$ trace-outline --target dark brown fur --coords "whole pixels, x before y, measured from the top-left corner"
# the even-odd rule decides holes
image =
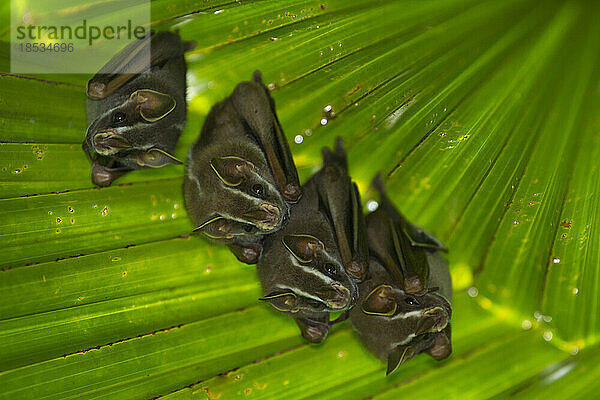
[[[330,327],[329,312],[347,311],[354,305],[358,294],[356,280],[364,277],[367,254],[366,231],[357,190],[348,176],[345,153],[339,141],[334,152],[324,148],[323,167],[303,186],[303,198],[291,208],[289,221],[280,231],[266,238],[263,255],[256,268],[265,294],[263,299],[279,310],[293,317],[298,324],[304,337],[311,342],[320,342],[325,338]]]
[[[452,287],[447,262],[436,249],[443,247],[433,236],[422,233],[426,246],[412,245],[407,232],[425,232],[416,227],[396,228],[398,223],[408,224],[385,196],[381,181],[376,181],[375,185],[380,191],[380,208],[367,216],[367,229],[369,236],[370,252],[369,278],[359,285],[360,296],[356,306],[350,312],[350,320],[360,339],[367,348],[388,365],[387,374],[391,373],[400,365],[421,352],[427,352],[437,360],[445,358],[451,353],[451,332],[450,328]],[[411,284],[407,283],[406,277],[413,278]]]
[[[184,183],[185,206],[198,231],[215,240],[228,245],[241,262],[256,263],[262,251],[262,237],[278,230],[289,213],[289,204],[297,201],[301,193],[296,170],[291,154],[275,112],[274,104],[261,80],[260,73],[256,72],[252,81],[239,83],[230,96],[213,107],[207,117],[199,137],[189,150]]]
[[[171,163],[181,163],[171,155],[186,122],[186,66],[183,53],[193,45],[181,41],[177,33],[167,32],[159,32],[146,39],[140,40],[129,45],[106,64],[88,83],[87,115],[89,125],[83,147],[92,162],[92,181],[99,186],[107,186],[128,171],[143,168],[156,168]],[[137,54],[150,47],[150,69],[143,65],[143,57],[139,56],[126,61],[131,54]],[[125,73],[128,69],[138,70],[138,73]]]

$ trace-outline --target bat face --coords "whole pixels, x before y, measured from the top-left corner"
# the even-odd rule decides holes
[[[176,101],[171,95],[147,89],[141,89],[133,92],[127,98],[117,102],[114,106],[96,118],[88,128],[86,140],[92,151],[103,156],[112,156],[119,155],[125,159],[130,158],[139,166],[153,166],[144,158],[139,155],[149,152],[157,147],[157,143],[163,143],[168,142],[168,133],[172,133],[169,125],[173,123],[173,118],[166,118],[176,109]]]
[[[327,221],[318,211],[304,211],[302,201],[293,207],[291,219],[282,230],[268,238],[263,256],[256,269],[263,285],[264,299],[279,310],[295,316],[299,313],[325,313],[349,310],[358,296],[357,285],[345,272]]]
[[[384,283],[376,286],[363,298],[361,296],[360,310],[363,314],[382,318],[386,322],[396,325],[395,334],[397,339],[396,343],[406,344],[413,338],[425,333],[434,332],[439,332],[445,328],[451,316],[451,307],[445,299],[435,293],[427,293],[420,295],[407,294],[404,290]],[[400,321],[396,324],[393,321]]]
[[[212,239],[228,244],[241,262],[256,263],[262,250],[262,236],[278,231],[289,213],[289,204],[294,202],[300,197],[300,188],[295,167],[274,110],[272,101],[262,82],[259,74],[255,73],[253,82],[241,82],[229,97],[214,106],[207,117],[199,137],[189,151],[184,182],[185,205],[197,231]]]
[[[88,82],[88,97],[87,106],[89,125],[83,147],[92,162],[92,179],[97,185],[106,186],[126,171],[143,168],[155,168],[174,163],[181,163],[171,154],[182,131],[186,121],[185,81],[186,67],[183,56],[186,46],[175,33],[160,32],[147,39],[143,39],[128,46],[105,65],[97,75]],[[151,68],[141,67],[141,60],[136,60],[135,54],[150,45]],[[140,72],[136,74],[118,73],[126,66],[130,66],[140,61]]]
[[[152,143],[159,139],[163,139],[160,131],[155,133],[156,123],[173,112],[176,107],[176,101],[171,95],[147,89],[140,89],[135,91],[128,97],[124,99],[119,98],[114,106],[96,118],[88,129],[86,138],[91,146],[92,150],[102,155],[109,156],[119,152],[133,149],[144,150],[154,147]]]
[[[275,234],[266,238],[264,252],[257,266],[257,270],[265,295],[261,300],[267,302],[277,310],[294,318],[300,327],[302,334],[307,340],[317,343],[325,338],[330,327],[329,312],[346,311],[354,305],[358,296],[358,286],[345,272],[328,223],[318,212],[300,212],[296,214],[294,209],[302,206],[302,201],[309,196],[306,192],[302,200],[292,208],[292,216],[284,228]],[[307,217],[304,222],[291,220],[295,215]]]
[[[247,227],[241,230],[251,234],[258,232],[265,234],[270,232],[279,227],[288,210],[288,206],[280,193],[277,189],[266,168],[259,169],[254,163],[245,158],[233,155],[214,157],[210,159],[208,172],[213,188],[221,190],[214,191],[220,195],[222,200],[215,198],[213,204],[218,205],[219,210],[215,210],[221,217],[231,221],[232,226],[241,224],[252,226],[251,230]]]

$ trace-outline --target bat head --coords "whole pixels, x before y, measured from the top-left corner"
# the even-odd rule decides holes
[[[283,236],[281,244],[281,251],[283,258],[278,266],[286,266],[285,270],[277,268],[272,271],[275,283],[272,288],[265,288],[267,295],[263,298],[279,310],[294,313],[301,310],[307,312],[333,312],[346,310],[354,303],[357,293],[355,283],[345,274],[342,264],[326,250],[323,242],[314,236],[307,234],[289,234]]]
[[[246,82],[238,85],[231,96],[211,108],[198,139],[191,148],[188,154],[184,184],[184,193],[188,212],[198,231],[213,239],[238,243],[256,239],[257,235],[269,234],[279,229],[289,213],[289,206],[278,187],[273,171],[273,166],[269,161],[267,154],[274,146],[272,137],[262,147],[257,138],[261,129],[272,129],[273,116],[270,104],[262,87]],[[250,119],[246,114],[254,114],[265,114],[271,117],[270,124]],[[256,96],[241,95],[240,88],[249,87],[254,89]],[[248,105],[240,100],[240,96],[257,108],[248,110]]]
[[[388,374],[420,352],[427,351],[436,359],[446,358],[451,352],[449,333],[449,323],[452,312],[449,302],[438,292],[438,288],[431,288],[419,294],[409,293],[387,273],[384,267],[375,259],[371,258],[370,267],[371,278],[360,284],[360,297],[356,307],[350,311],[350,320],[364,345],[381,359],[388,362]]]
[[[88,127],[86,138],[87,145],[94,152],[102,156],[120,159],[122,164],[132,169],[144,167],[159,167],[172,163],[181,163],[167,152],[173,149],[164,149],[172,142],[173,130],[177,130],[176,125],[181,122],[177,118],[181,112],[174,112],[178,107],[176,99],[172,95],[149,89],[138,89],[127,95],[119,91],[112,94],[106,99],[101,101],[104,108]],[[181,126],[175,137],[176,141],[183,126]],[[185,108],[185,104],[180,104],[178,108]]]
[[[183,43],[177,33],[163,31],[130,43],[112,58],[88,81],[86,106],[89,126],[82,146],[92,163],[91,176],[94,183],[100,186],[109,186],[112,181],[130,170],[161,167],[167,164],[181,164],[171,153],[186,123],[186,65],[183,52],[192,48],[192,43]],[[150,54],[149,64],[145,54]]]
[[[361,296],[360,303],[360,311],[365,315],[383,318],[393,321],[399,321],[397,333],[399,342],[412,338],[424,333],[433,332],[439,332],[445,328],[451,318],[451,309],[449,303],[441,296],[432,291],[418,295],[406,293],[403,289],[386,284],[379,284],[365,296]]]
[[[289,212],[289,207],[277,189],[258,149],[240,143],[236,153],[218,152],[227,155],[210,156],[211,152],[203,151],[203,155],[198,161],[189,156],[184,184],[186,207],[196,226],[195,231],[200,232],[213,239],[226,241],[236,239],[243,240],[248,237],[270,233],[278,229]]]
[[[210,158],[209,164],[210,168],[208,172],[215,186],[220,188],[223,195],[228,197],[219,204],[222,213],[227,215],[231,219],[251,226],[263,233],[268,233],[279,227],[288,210],[286,203],[270,178],[270,174],[267,167],[259,164],[258,166],[246,157],[231,155]]]
[[[358,296],[358,288],[356,283],[347,273],[342,264],[329,223],[319,211],[304,207],[311,196],[305,193],[299,203],[292,208],[290,219],[281,231],[266,238],[263,254],[257,266],[257,270],[265,295],[262,299],[270,304],[276,309],[296,318],[314,317],[318,315],[326,315],[330,312],[346,311],[354,305]]]

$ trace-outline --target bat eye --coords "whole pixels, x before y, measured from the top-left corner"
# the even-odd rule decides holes
[[[405,299],[405,303],[412,306],[416,306],[420,304],[419,303],[415,298],[411,296],[407,296]]]
[[[252,191],[257,197],[262,198],[264,197],[264,188],[263,186],[259,184],[256,184],[252,186]]]
[[[112,119],[114,124],[122,124],[126,122],[127,118],[126,114],[123,112],[116,112],[115,114],[114,112]]]
[[[333,276],[337,275],[337,271],[338,273],[337,267],[333,264],[330,263],[325,265],[325,271],[328,275],[333,277]]]

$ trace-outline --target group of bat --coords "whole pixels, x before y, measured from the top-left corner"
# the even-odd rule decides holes
[[[451,282],[446,260],[439,254],[446,249],[436,238],[406,221],[386,196],[380,175],[372,183],[381,196],[377,210],[364,216],[357,187],[348,175],[346,153],[339,138],[333,150],[323,148],[323,167],[301,187],[289,148],[276,114],[274,102],[257,71],[250,81],[239,83],[230,96],[212,107],[197,140],[188,151],[183,189],[186,209],[198,232],[214,241],[226,244],[241,262],[257,265],[257,271],[264,293],[263,301],[293,318],[308,341],[317,343],[323,341],[332,325],[347,318],[366,347],[387,364],[388,374],[420,352],[426,352],[439,361],[451,354]],[[94,184],[105,186],[129,170],[181,163],[171,154],[186,122],[186,66],[183,53],[194,46],[171,32],[161,32],[132,44],[112,59],[89,81],[87,109],[89,126],[83,146],[92,163],[91,174]],[[137,56],[150,45],[150,66],[139,66],[139,72],[135,72]],[[330,312],[340,316],[330,321]]]

